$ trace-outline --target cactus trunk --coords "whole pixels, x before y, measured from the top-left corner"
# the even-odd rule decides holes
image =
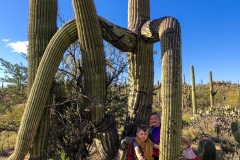
[[[41,60],[43,54],[50,40],[56,31],[57,29],[56,23],[57,11],[57,0],[30,0],[29,20],[28,35],[29,39],[28,58],[29,65],[28,70],[28,93],[29,93],[35,78],[39,64]],[[49,108],[45,108],[41,120],[32,148],[30,152],[30,159],[43,159],[44,153],[46,153],[46,145],[49,123]],[[51,103],[50,96],[49,98],[49,103]]]
[[[128,52],[127,55],[129,86],[128,111],[128,116],[126,125],[124,131],[123,136],[125,136],[135,132],[136,126],[139,124],[148,124],[149,120],[149,116],[152,110],[153,88],[153,44],[145,42],[139,35],[139,39],[137,39],[136,49],[132,52]],[[149,4],[149,0],[140,0],[142,1],[134,0],[129,0],[128,5],[128,29],[137,34],[140,34],[141,28],[145,21],[149,20],[150,16]]]
[[[169,160],[178,159],[180,155],[180,144],[182,121],[182,67],[181,44],[181,39],[180,26],[177,20],[170,17],[166,17],[162,22],[160,26],[159,34],[161,43],[162,61],[162,86],[161,90],[162,100],[162,121],[160,141],[160,160]]]
[[[82,55],[84,75],[84,91],[86,95],[90,101],[90,103],[86,101],[86,106],[91,108],[90,119],[96,128],[101,128],[106,117],[105,112],[106,85],[106,77],[105,56],[104,52],[102,35],[96,12],[95,6],[93,0],[83,1],[85,0],[73,0],[74,11],[76,19],[77,28],[80,41],[80,47]],[[116,127],[117,126],[113,125],[107,129],[97,133],[96,140],[97,149],[101,156],[101,159],[112,159],[116,153],[118,148],[118,139]],[[114,143],[110,143],[105,140],[110,140],[111,138],[111,142],[116,142]],[[93,104],[94,102],[96,106],[88,106]]]
[[[194,67],[195,66],[191,65],[191,77],[192,91],[192,101],[193,115],[196,115],[197,114],[197,110],[196,97],[195,81],[194,68]]]
[[[209,74],[209,78],[210,82],[209,81],[210,93],[210,107],[212,108],[214,104],[214,95],[213,86],[212,77],[212,73],[210,70]]]

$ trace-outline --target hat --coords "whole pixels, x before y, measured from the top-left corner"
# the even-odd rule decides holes
[[[198,156],[196,156],[192,149],[193,148],[188,147],[190,148],[186,149],[185,154],[185,158],[188,160],[200,160]]]

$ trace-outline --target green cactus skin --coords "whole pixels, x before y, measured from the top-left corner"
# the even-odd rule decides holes
[[[240,131],[240,127],[239,127],[237,122],[232,122],[231,125],[231,130],[233,135],[235,139],[238,143],[236,146],[238,147],[238,153],[240,153]],[[240,158],[240,154],[239,155],[239,160]]]
[[[192,103],[193,111],[193,115],[196,115],[197,114],[197,110],[196,95],[195,82],[194,67],[195,66],[191,65],[191,77],[192,91]]]
[[[37,127],[40,121],[48,96],[53,79],[64,53],[70,45],[70,44],[74,42],[78,39],[76,25],[75,21],[71,21],[66,23],[62,28],[58,30],[49,43],[46,49],[41,61],[33,84],[29,95],[19,129],[14,152],[9,158],[9,160],[22,160],[28,152],[33,142],[34,137],[36,133]]]
[[[181,43],[181,38],[180,27],[179,22],[175,19],[171,17],[165,17],[162,21],[159,26],[159,35],[161,43],[162,63],[162,84],[161,88],[162,104],[162,120],[160,142],[160,153],[159,158],[162,160],[174,160],[179,158],[180,154],[180,140],[181,136],[182,116],[182,106],[181,108],[182,100],[182,66]]]
[[[157,83],[158,88],[159,88],[157,92],[158,98],[158,104],[160,107],[161,101],[161,85],[159,81]]]
[[[89,117],[93,124],[97,127],[101,125],[106,117],[105,112],[106,106],[105,108],[106,86],[106,76],[105,55],[103,45],[103,40],[101,31],[96,12],[96,9],[93,0],[81,1],[77,0],[73,0],[73,4],[77,27],[78,32],[78,36],[80,40],[80,47],[82,55],[83,66],[84,74],[84,85],[85,93],[88,98],[92,102],[97,101],[97,107],[92,107],[92,109]],[[114,126],[108,130],[104,130],[96,135],[96,147],[102,159],[113,159],[116,153],[119,146],[119,142],[117,133],[116,126]],[[87,100],[84,106],[89,106],[90,104]]]
[[[184,74],[183,76],[183,85],[182,83],[183,87],[182,102],[182,111],[184,109],[185,105],[186,89],[185,76]]]
[[[28,60],[29,64],[28,71],[28,93],[30,93],[30,90],[35,78],[40,61],[45,50],[50,40],[56,31],[57,29],[56,19],[57,17],[57,0],[30,0],[29,19],[29,25],[28,36],[29,40],[28,51]],[[34,142],[30,151],[30,159],[44,159],[43,157],[45,152],[46,140],[48,132],[49,124],[49,116],[50,112],[49,108],[45,108],[36,134]],[[49,104],[51,104],[51,96],[49,96]],[[47,10],[51,10],[51,12],[44,12]]]
[[[236,122],[232,122],[231,125],[231,130],[234,137],[237,142],[240,143],[240,131],[238,130],[240,130],[238,126],[238,123]]]
[[[137,38],[137,42],[135,50],[131,52],[127,52],[128,76],[129,87],[128,102],[128,115],[126,125],[124,130],[123,137],[128,136],[134,132],[138,124],[149,124],[149,116],[152,112],[153,94],[153,87],[154,83],[153,74],[154,74],[153,67],[153,43],[148,43],[141,38]],[[128,29],[134,33],[140,34],[141,28],[143,24],[143,20],[146,21],[150,19],[150,5],[149,0],[143,0],[139,1],[133,0],[128,0]]]
[[[214,92],[213,86],[212,75],[212,71],[209,72],[209,77],[210,83],[209,81],[210,91],[210,107],[213,108],[214,102],[214,96],[215,96],[217,92],[215,90]]]

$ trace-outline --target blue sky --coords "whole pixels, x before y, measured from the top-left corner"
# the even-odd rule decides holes
[[[194,65],[196,83],[200,83],[202,79],[204,84],[209,82],[209,71],[212,71],[213,76],[213,80],[237,82],[240,80],[240,37],[240,14],[239,10],[240,6],[240,0],[151,0],[151,20],[165,16],[172,16],[178,19],[181,25],[182,37],[182,51],[183,73],[186,77],[187,84],[190,83],[190,66]],[[19,52],[27,53],[27,37],[29,1],[1,0],[0,3],[0,23],[0,57],[13,63],[18,63],[22,62],[27,65],[26,59],[25,61]],[[95,0],[98,15],[103,17],[114,23],[126,28],[127,28],[127,0]],[[67,19],[73,18],[73,10],[71,6],[71,0],[59,0],[59,9],[61,14]],[[161,79],[161,72],[160,43],[156,43],[154,48],[158,53],[154,55],[155,71],[155,81],[156,81]],[[2,75],[2,71],[0,71],[0,76]]]

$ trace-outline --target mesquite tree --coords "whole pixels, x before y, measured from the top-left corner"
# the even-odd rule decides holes
[[[161,86],[162,108],[162,122],[160,152],[160,159],[165,160],[178,159],[180,152],[181,122],[182,109],[181,105],[182,99],[182,82],[181,78],[182,74],[181,35],[179,22],[175,19],[171,17],[165,17],[153,20],[149,20],[150,15],[149,0],[129,0],[129,22],[128,29],[123,28],[112,23],[100,17],[97,17],[93,0],[73,0],[74,9],[76,20],[69,21],[56,32],[49,43],[40,62],[36,76],[29,95],[16,142],[15,150],[9,159],[23,159],[33,142],[48,96],[53,79],[64,53],[69,46],[79,38],[83,61],[85,94],[89,97],[84,101],[89,112],[88,116],[95,126],[97,133],[95,136],[97,147],[102,159],[112,159],[118,148],[118,138],[116,135],[116,126],[112,124],[113,118],[106,115],[104,103],[106,94],[106,79],[102,38],[123,52],[127,52],[129,73],[129,98],[128,102],[129,114],[127,120],[126,130],[134,133],[135,127],[140,123],[148,123],[148,119],[151,112],[153,88],[153,49],[152,47],[154,42],[161,41],[162,65],[162,79]],[[127,131],[122,135],[127,135],[132,134]],[[95,102],[94,107],[91,102]]]

